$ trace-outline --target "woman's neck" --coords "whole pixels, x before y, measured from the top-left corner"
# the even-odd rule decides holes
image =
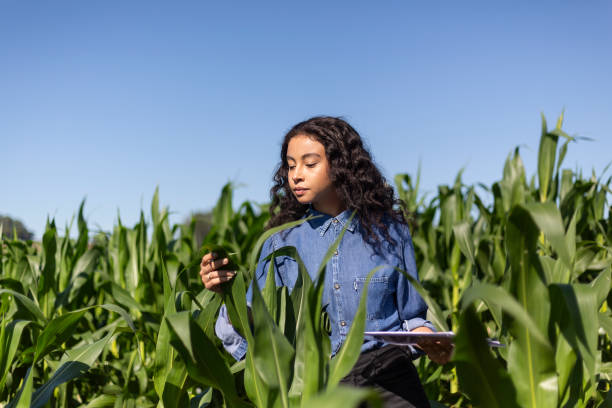
[[[315,210],[319,212],[330,216],[335,217],[341,213],[346,210],[347,207],[342,203],[338,202],[339,203],[328,203],[327,205],[315,204],[312,205]]]

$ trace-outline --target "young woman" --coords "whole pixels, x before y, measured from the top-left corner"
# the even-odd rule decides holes
[[[369,271],[378,266],[385,265],[372,277],[368,293],[366,331],[433,331],[433,326],[426,319],[426,304],[405,277],[393,267],[404,270],[417,279],[414,251],[408,227],[393,192],[373,162],[358,133],[344,120],[332,117],[315,117],[296,125],[285,135],[281,150],[281,161],[274,177],[274,185],[271,190],[271,227],[312,215],[319,216],[285,232],[275,234],[265,242],[255,275],[260,287],[264,287],[269,261],[261,261],[274,250],[288,245],[295,246],[313,279],[326,252],[346,225],[347,229],[338,249],[327,266],[323,301],[331,322],[331,339],[332,355],[339,350],[348,332],[359,303],[361,291]],[[384,344],[367,339],[362,346],[360,358],[351,372],[342,382],[351,385],[373,387],[381,393],[387,407],[406,406],[425,407],[429,405],[411,358],[424,351],[434,362],[445,363],[450,359],[452,345],[434,342],[420,345],[420,350]],[[215,254],[206,254],[202,260],[200,274],[206,289],[220,291],[220,284],[233,278],[236,273],[223,269],[228,259],[216,259]],[[244,358],[247,342],[234,330],[228,319],[226,310],[222,308],[216,326],[216,331],[224,346],[236,359]],[[287,257],[276,257],[274,268],[277,284],[293,289],[298,273],[297,262]],[[356,215],[349,224],[350,216],[356,209]]]

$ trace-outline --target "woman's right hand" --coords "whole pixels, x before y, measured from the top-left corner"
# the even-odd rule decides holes
[[[229,258],[217,259],[217,254],[213,253],[208,253],[203,256],[201,263],[200,275],[203,283],[206,289],[219,293],[222,292],[221,284],[230,280],[236,275],[236,271],[222,270],[221,268],[229,263]]]

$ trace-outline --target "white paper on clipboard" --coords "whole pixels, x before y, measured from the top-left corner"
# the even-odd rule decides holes
[[[390,344],[403,345],[413,345],[423,341],[433,340],[454,342],[455,332],[417,332],[395,331],[373,331],[363,333],[367,337],[372,338],[378,341]],[[493,339],[487,339],[488,345],[492,347],[504,347],[504,345],[498,341]]]

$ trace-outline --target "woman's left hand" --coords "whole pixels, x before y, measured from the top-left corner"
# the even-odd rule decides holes
[[[438,364],[444,365],[450,361],[453,354],[454,346],[450,340],[425,340],[420,342],[419,342],[417,346],[424,351],[431,360]],[[418,327],[411,331],[416,332],[434,332],[427,327]]]

